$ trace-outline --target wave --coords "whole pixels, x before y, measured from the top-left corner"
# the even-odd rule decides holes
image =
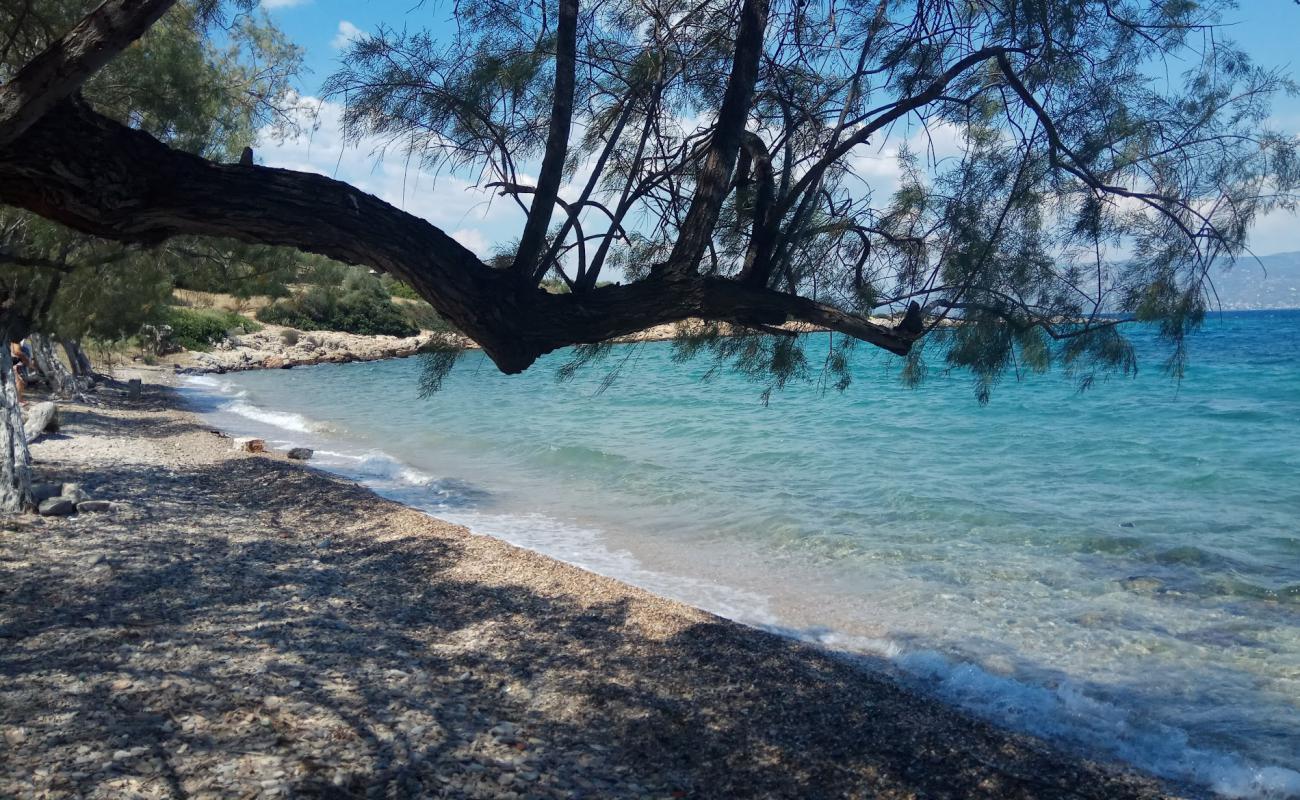
[[[931,650],[892,655],[892,660],[926,690],[958,706],[1004,726],[1088,750],[1100,751],[1162,777],[1208,787],[1221,797],[1283,800],[1300,796],[1300,771],[1278,766],[1256,766],[1237,755],[1191,746],[1187,732],[1168,725],[1145,721],[1124,707],[1089,696],[1082,688],[1066,680],[1053,687],[1035,685],[988,672],[974,663],[954,661]]]
[[[248,392],[237,388],[232,382],[206,375],[184,377],[181,386],[183,395],[203,413],[224,412],[245,418],[272,428],[292,433],[311,433],[329,430],[328,426],[296,413],[270,410],[256,405],[249,400]]]

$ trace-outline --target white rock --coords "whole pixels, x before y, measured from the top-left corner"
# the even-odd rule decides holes
[[[33,441],[46,431],[58,429],[57,412],[57,407],[55,403],[47,401],[31,405],[24,423],[24,434],[29,443]]]

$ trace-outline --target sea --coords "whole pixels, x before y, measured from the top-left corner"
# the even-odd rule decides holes
[[[1189,343],[1190,364],[1180,380],[1162,369],[1167,352],[1150,330],[1132,331],[1141,369],[1136,376],[1097,381],[1081,392],[1079,378],[1060,371],[1007,377],[981,406],[969,375],[934,362],[920,387],[904,386],[894,357],[862,344],[852,354],[853,383],[841,392],[816,379],[822,333],[806,344],[813,376],[763,398],[764,385],[702,357],[679,362],[668,342],[614,346],[606,360],[558,379],[572,352],[552,353],[522,375],[505,376],[477,351],[464,354],[433,397],[419,398],[419,358],[185,378],[181,389],[192,408],[225,432],[263,437],[272,448],[314,447],[313,467],[355,479],[383,495],[444,519],[750,625],[815,643],[1000,725],[1042,737],[1089,757],[1120,762],[1223,797],[1300,798],[1300,311],[1215,313]]]

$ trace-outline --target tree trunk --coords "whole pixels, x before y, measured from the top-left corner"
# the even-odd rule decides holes
[[[33,358],[36,368],[48,385],[52,393],[62,397],[71,397],[77,393],[78,388],[74,377],[55,354],[50,337],[44,334],[32,333],[29,338],[32,344]]]
[[[94,381],[95,376],[92,363],[81,347],[79,341],[70,339],[60,339],[60,343],[65,351],[72,373],[84,385]]]
[[[6,363],[0,371],[0,513],[22,512],[33,506],[30,464],[30,457],[23,428],[23,421],[18,399],[14,372],[6,351]]]

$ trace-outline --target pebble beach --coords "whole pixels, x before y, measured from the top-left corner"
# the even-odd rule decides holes
[[[156,372],[137,401],[114,386],[61,408],[61,429],[31,446],[38,482],[78,481],[112,510],[58,518],[14,516],[0,525],[0,796],[17,798],[432,797],[513,798],[1151,798],[1183,795],[1152,778],[1066,753],[1031,737],[1004,731],[908,689],[862,663],[739,624],[436,519],[275,453],[247,454],[181,407]]]

